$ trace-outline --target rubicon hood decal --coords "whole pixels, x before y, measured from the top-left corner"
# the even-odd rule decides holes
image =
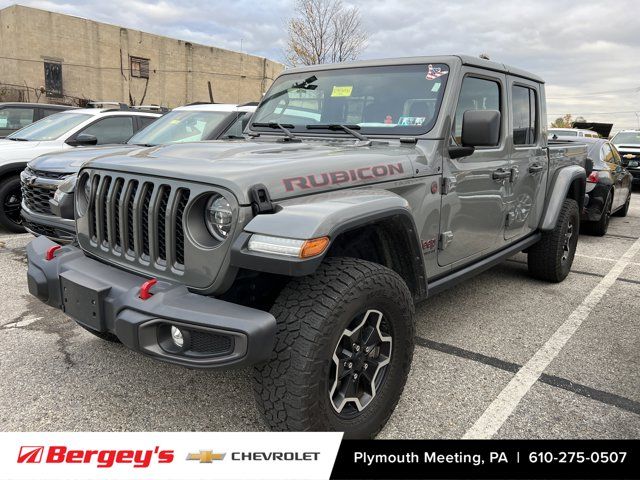
[[[338,185],[344,183],[359,181],[378,180],[384,177],[405,173],[402,163],[395,163],[393,164],[385,164],[346,170],[341,170],[299,177],[293,177],[282,179],[286,192]]]

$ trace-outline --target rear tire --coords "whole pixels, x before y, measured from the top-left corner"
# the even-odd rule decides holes
[[[580,224],[579,208],[577,202],[572,199],[565,199],[563,204],[554,229],[542,233],[542,239],[528,250],[528,270],[532,276],[541,280],[557,283],[565,279],[569,272],[573,261],[578,240]]]
[[[328,258],[312,276],[293,279],[281,293],[271,311],[277,320],[278,330],[275,348],[269,361],[254,368],[254,392],[258,407],[265,421],[272,430],[311,431],[344,431],[347,438],[372,438],[382,429],[398,403],[410,369],[414,346],[413,299],[404,281],[393,271],[378,264],[351,258]]]
[[[631,193],[630,192],[625,203],[620,209],[616,211],[613,215],[619,217],[626,217],[628,213],[630,206],[631,197]]]
[[[613,196],[613,192],[610,192],[607,198],[603,211],[599,220],[595,222],[586,222],[583,226],[583,231],[588,234],[596,236],[603,236],[607,233],[611,215]]]
[[[21,183],[18,175],[13,175],[3,179],[0,183],[0,225],[14,233],[23,233],[26,231],[22,225],[21,212]]]

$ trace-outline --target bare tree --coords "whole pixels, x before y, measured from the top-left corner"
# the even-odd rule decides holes
[[[363,27],[359,10],[355,7],[346,7],[341,0],[296,0],[295,7],[295,15],[288,23],[288,37],[286,56],[289,63],[293,65],[310,65],[324,63],[331,63],[356,59],[365,47],[368,36]]]

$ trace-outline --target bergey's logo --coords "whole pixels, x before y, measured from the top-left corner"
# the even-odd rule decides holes
[[[20,463],[41,463],[44,447],[45,446],[21,446],[20,449],[17,462]]]

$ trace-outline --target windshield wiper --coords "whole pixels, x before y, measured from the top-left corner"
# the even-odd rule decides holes
[[[341,130],[353,136],[359,140],[364,141],[370,140],[365,136],[355,131],[355,130],[359,130],[362,128],[358,125],[332,124],[311,124],[306,126],[307,129],[320,129],[334,131]]]
[[[22,138],[11,137],[7,137],[8,140],[17,141],[29,141],[28,139]]]
[[[134,145],[142,147],[153,147],[157,146],[156,144],[144,143],[138,143],[134,144]]]
[[[263,123],[259,122],[255,122],[250,125],[253,127],[258,127],[276,129],[280,129],[285,135],[288,140],[299,140],[288,128],[295,128],[295,126],[291,124],[282,124],[275,122],[267,122]]]

